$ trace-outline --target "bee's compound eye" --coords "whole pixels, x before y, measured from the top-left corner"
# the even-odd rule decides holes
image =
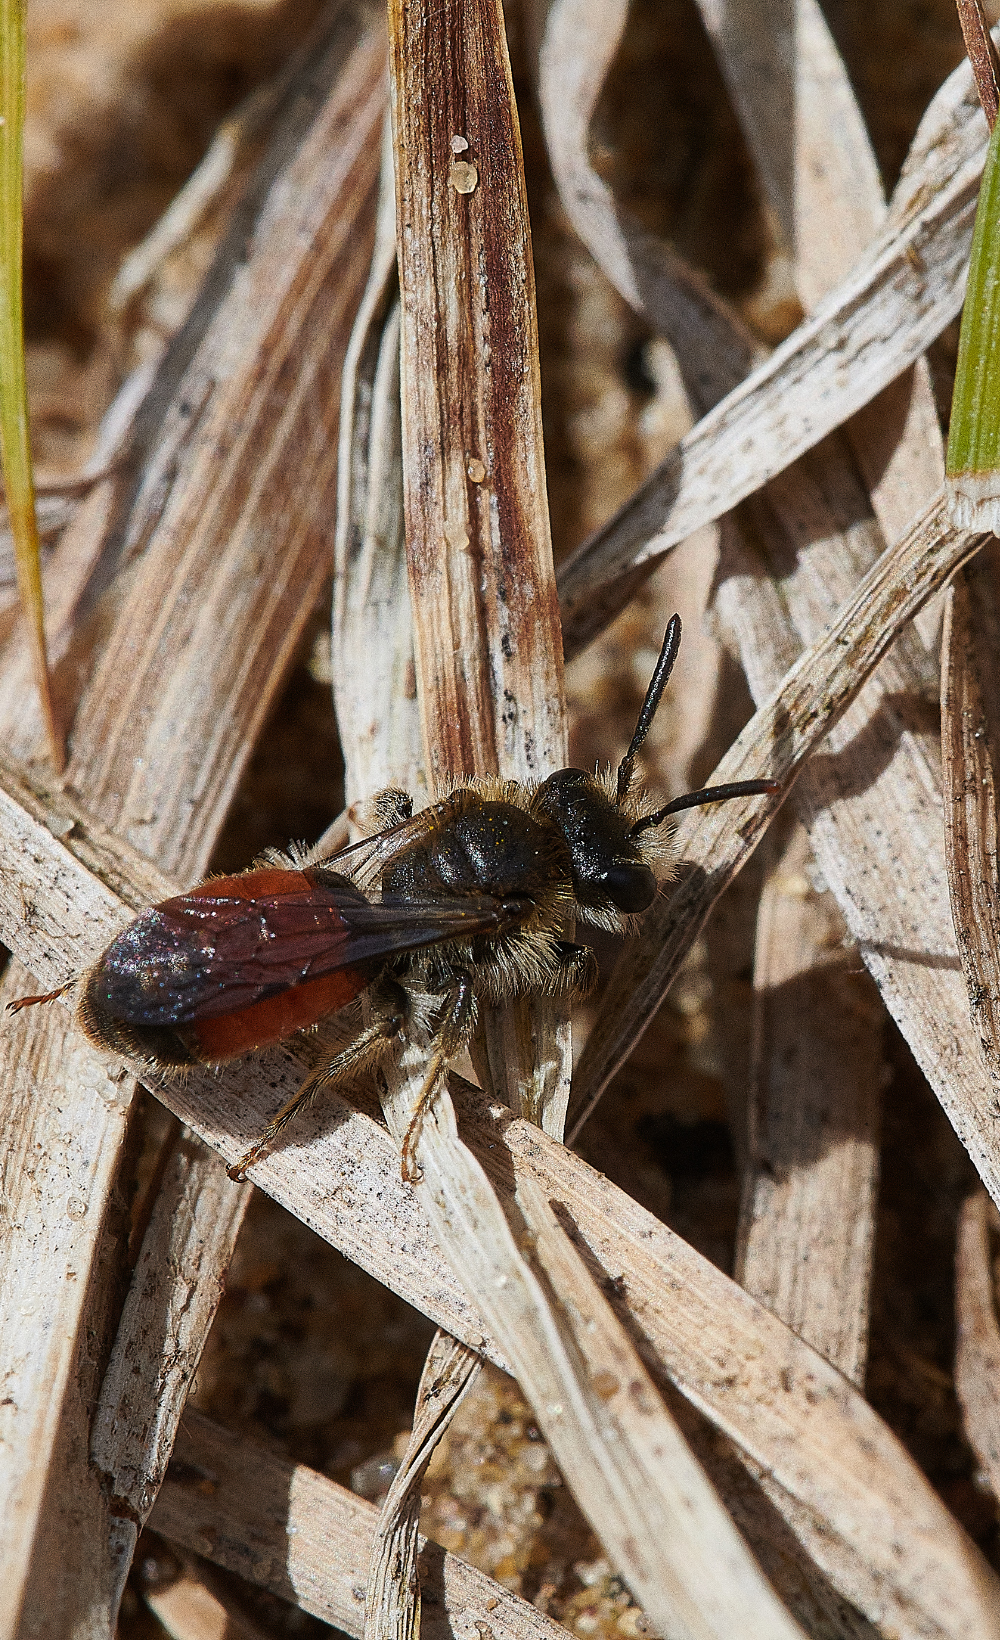
[[[651,905],[656,895],[656,881],[650,868],[642,863],[619,862],[614,864],[601,874],[599,881],[601,888],[616,908],[626,913],[641,913]]]

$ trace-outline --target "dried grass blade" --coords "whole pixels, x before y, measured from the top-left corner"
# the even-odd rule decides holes
[[[460,1142],[451,1097],[442,1094],[424,1124],[416,1153],[423,1175],[417,1191],[440,1242],[478,1300],[581,1507],[629,1587],[659,1630],[691,1638],[729,1635],[738,1621],[746,1635],[793,1635],[801,1632],[777,1602],[668,1414],[622,1328],[554,1220],[546,1196],[524,1180],[517,1199],[536,1257],[522,1257],[492,1186],[470,1150]],[[409,1119],[409,1099],[386,1112],[399,1142]]]
[[[769,869],[758,916],[754,985],[756,1007],[748,1153],[737,1267],[744,1285],[857,1382],[864,1380],[877,1188],[882,1019],[877,994],[866,976],[853,973],[833,895],[811,891],[809,841],[797,825]],[[792,12],[765,3],[753,16],[739,5],[706,16],[775,214],[794,253],[794,275],[801,300],[808,311],[852,267],[885,220],[885,205],[875,156],[843,62],[815,0],[797,0]],[[888,540],[897,536],[943,482],[944,452],[925,361],[849,421],[844,431],[869,486],[874,509]]]
[[[926,653],[910,634],[905,634],[830,738],[826,754],[811,761],[796,797],[822,870],[885,1001],[989,1189],[997,1189],[995,1139],[985,1116],[990,1096],[955,945],[943,842],[935,679]],[[784,538],[767,520],[764,499],[752,504],[771,536],[763,554],[723,585],[755,699],[767,697],[786,663],[788,643],[810,643],[852,586],[867,556],[863,529],[848,532],[863,551],[830,553],[824,540],[810,544],[811,527],[804,513],[805,529]]]
[[[994,1109],[1000,1084],[1000,918],[998,914],[996,758],[1000,753],[1000,718],[998,714],[997,644],[1000,639],[1000,601],[996,592],[1000,558],[996,545],[991,543],[979,561],[967,567],[949,590],[942,657],[942,764],[946,855],[952,914],[969,1000],[973,1028],[993,1089]]]
[[[413,1640],[420,1632],[421,1599],[417,1575],[418,1525],[421,1504],[420,1489],[433,1453],[481,1366],[480,1356],[439,1329],[429,1349],[417,1395],[413,1426],[407,1452],[382,1506],[372,1548],[367,1583],[363,1640]]]
[[[429,797],[422,756],[414,670],[412,624],[404,537],[399,364],[400,324],[396,262],[395,202],[389,120],[384,135],[379,212],[371,270],[347,352],[343,377],[331,643],[335,704],[345,752],[347,809],[393,784],[412,794],[418,807]],[[379,668],[372,667],[372,654],[382,657]]]
[[[406,527],[425,750],[433,790],[455,774],[500,772],[505,778],[537,778],[566,762],[559,612],[555,603],[543,457],[534,284],[522,155],[501,14],[492,2],[478,16],[454,3],[424,12],[409,0],[392,0],[390,30],[402,307],[402,387]]]
[[[942,491],[902,541],[887,549],[859,584],[853,597],[810,647],[801,654],[781,684],[764,703],[712,775],[712,783],[770,777],[783,781],[785,793],[811,752],[848,707],[908,621],[981,544],[982,538],[961,533],[948,523],[946,499]],[[679,965],[717,897],[755,847],[779,800],[754,799],[752,812],[743,823],[718,810],[704,811],[679,829],[680,858],[688,864],[687,874],[669,900],[659,901],[647,915],[642,930],[621,959],[577,1067],[573,1096],[575,1132],[665,996]],[[991,1143],[976,1158],[992,1173]]]
[[[26,1013],[7,1025],[0,1103],[3,1131],[4,1260],[0,1280],[5,1386],[0,1422],[4,1458],[0,1468],[0,1509],[4,1523],[4,1576],[0,1581],[0,1633],[15,1635],[22,1616],[52,1609],[52,1552],[58,1553],[72,1576],[103,1526],[104,1504],[95,1478],[77,1475],[75,1532],[70,1540],[52,1528],[52,1494],[60,1491],[67,1454],[60,1440],[65,1423],[85,1434],[91,1385],[86,1360],[78,1360],[83,1318],[101,1309],[86,1278],[107,1245],[106,1204],[115,1178],[134,1082],[82,1039],[62,1009],[54,1020]],[[0,986],[0,1005],[31,986],[30,975],[14,961]],[[90,1099],[65,1102],[52,1095],[62,1079],[91,1089]],[[47,1296],[58,1294],[57,1309]]]
[[[149,1523],[166,1537],[288,1600],[357,1640],[363,1635],[365,1576],[378,1519],[376,1507],[318,1473],[227,1432],[196,1411],[189,1411],[177,1438],[177,1476],[169,1475]],[[566,1632],[523,1599],[458,1558],[422,1540],[423,1607],[420,1631],[426,1640],[476,1635],[475,1614],[486,1613],[495,1640],[562,1640]],[[211,1477],[211,1496],[186,1477]]]
[[[665,1374],[737,1444],[770,1501],[841,1595],[887,1632],[979,1635],[993,1633],[1000,1616],[1000,1585],[884,1424],[839,1373],[732,1282],[602,1177],[591,1173],[589,1189],[573,1190],[574,1158],[523,1123],[511,1123],[504,1134],[521,1194],[521,1169],[529,1170],[558,1210],[585,1259],[604,1273],[604,1290],[639,1323],[644,1357],[657,1376]],[[487,1128],[463,1100],[463,1135]],[[475,1147],[490,1169],[492,1151],[480,1141]],[[908,1515],[900,1533],[900,1508]]]
[[[401,372],[405,516],[417,676],[428,784],[439,793],[453,774],[492,774],[520,780],[538,779],[566,763],[565,693],[545,481],[534,284],[523,163],[501,7],[492,0],[478,13],[454,2],[426,13],[412,0],[395,0],[390,7],[390,50],[402,318]],[[559,1129],[566,1110],[571,1058],[567,1008],[524,1000],[493,1016],[486,1028],[490,1075],[502,1097]]]
[[[920,355],[958,309],[962,299],[969,245],[985,145],[967,66],[941,88],[914,143],[916,162],[901,178],[884,230],[857,266],[767,361],[702,420],[611,521],[579,548],[560,568],[559,583],[567,657],[575,654],[610,619],[668,551],[693,530],[731,509],[872,399]]]
[[[760,348],[735,314],[668,245],[649,234],[625,211],[590,163],[589,127],[601,89],[621,39],[629,8],[620,0],[554,0],[547,13],[538,59],[538,94],[551,166],[563,205],[577,234],[624,299],[674,345],[690,400],[703,414],[746,376],[760,356]]]
[[[196,225],[213,206],[219,203],[240,162],[267,131],[289,90],[301,85],[301,77],[329,29],[331,15],[343,0],[333,0],[333,5],[327,4],[312,31],[275,74],[245,97],[219,125],[206,153],[144,239],[123,258],[109,292],[107,305],[112,314],[121,314],[155,277],[166,259],[187,241]]]
[[[264,703],[277,688],[289,658],[288,643],[309,614],[322,573],[323,542],[318,533],[301,546],[284,605],[248,646],[239,621],[247,618],[246,594],[258,613],[268,606],[252,530],[207,568],[203,583],[230,617],[211,632],[211,655],[227,657],[207,681],[197,640],[191,644],[191,600],[197,577],[186,554],[191,541],[168,510],[146,560],[140,552],[130,564],[132,606],[118,583],[101,603],[101,619],[82,638],[71,617],[97,563],[102,592],[120,558],[121,541],[107,521],[109,495],[134,497],[134,475],[114,474],[81,511],[73,541],[63,542],[56,556],[68,626],[91,664],[97,659],[107,693],[97,690],[77,716],[78,752],[98,719],[101,758],[83,759],[76,778],[96,803],[104,799],[118,817],[118,796],[136,776],[136,761],[164,751],[161,766],[140,776],[158,791],[162,780],[177,808],[151,829],[163,857],[193,876],[213,841],[240,763],[245,758]],[[113,1625],[115,1594],[132,1524],[120,1525],[101,1496],[93,1503],[94,1474],[85,1463],[92,1405],[67,1401],[66,1440],[51,1468],[54,1479],[35,1544],[35,1566],[44,1568],[44,1587],[28,1582],[27,1599],[55,1632],[70,1632],[82,1611],[106,1610]],[[348,304],[356,237],[369,219],[374,168],[367,136],[382,111],[384,44],[360,11],[337,18],[307,97],[299,99],[294,147],[303,140],[302,117],[321,124],[324,113],[343,138],[341,172],[326,165],[325,187],[339,193],[341,244],[345,251],[338,298]],[[92,1132],[98,1115],[108,1142],[121,1143],[121,1118],[100,1099],[101,1081],[66,1054],[67,1080],[38,1104],[36,1119],[44,1135],[49,1108],[58,1108],[66,1126]],[[63,947],[71,964],[75,932],[92,928],[115,904],[112,894],[92,886],[79,906],[62,894],[63,934],[50,922],[46,936],[53,954]],[[0,683],[0,712],[30,750],[38,726],[24,710],[22,656],[7,653]],[[175,389],[172,453],[184,442],[177,425],[186,426],[184,366],[190,363],[186,336],[164,371],[158,407],[144,406],[145,426],[162,426],[164,386]],[[50,1282],[57,1307],[37,1310],[35,1326],[73,1334],[79,1318],[72,1282]],[[139,904],[162,898],[164,877],[133,856],[124,872]],[[75,805],[66,793],[49,793],[33,807],[37,819],[64,832],[74,825]],[[89,830],[92,863],[106,865],[114,882],[130,852],[96,827]],[[146,685],[155,699],[150,721],[129,716],[135,700],[121,680],[138,689],[135,647],[147,641]],[[175,690],[185,706],[165,742],[157,740],[157,713]],[[178,461],[172,500],[197,489],[197,462]],[[47,1559],[50,1536],[60,1537],[69,1521],[79,1558]],[[337,324],[326,324],[324,357],[338,361],[346,338]],[[59,1009],[40,1014],[35,1025],[60,1041],[65,1022]],[[10,893],[26,883],[25,856],[8,859]],[[111,1169],[87,1209],[98,1213],[107,1206]],[[227,1231],[217,1236],[215,1271],[228,1253]],[[60,1186],[51,1183],[49,1211],[61,1215]],[[14,1253],[11,1269],[28,1280],[27,1264]],[[89,1271],[80,1267],[75,1291],[87,1292]],[[30,1567],[9,1568],[15,1589]],[[289,163],[287,126],[278,166]],[[48,1467],[36,1447],[31,1456],[41,1473]],[[230,577],[239,585],[240,597],[227,599]],[[247,381],[231,352],[232,376]],[[214,286],[205,305],[219,304],[220,290]],[[112,1323],[95,1314],[93,1324],[100,1330]],[[203,354],[201,388],[211,371]],[[119,1103],[129,1097],[130,1084],[122,1084]],[[187,712],[188,736],[178,725]],[[341,69],[344,83],[330,91]],[[132,453],[141,462],[141,439]]]
[[[871,1270],[876,1218],[883,1013],[872,981],[856,972],[856,953],[844,950],[844,927],[830,893],[817,894],[806,877],[812,860],[806,833],[796,824],[769,871],[759,907],[754,974],[756,1033],[748,1144],[736,1279],[853,1381],[863,1387],[866,1361]]]
[[[1000,1378],[1000,1327],[997,1316],[994,1265],[991,1248],[991,1230],[995,1236],[998,1225],[997,1212],[984,1191],[967,1198],[960,1215],[956,1253],[956,1323],[955,1386],[961,1407],[965,1432],[996,1496],[1000,1494],[1000,1398],[996,1389]]]
[[[120,1600],[139,1532],[162,1484],[190,1387],[222,1293],[222,1282],[253,1188],[249,1185],[233,1186],[220,1160],[195,1139],[183,1138],[173,1149],[143,1241],[94,1413],[90,1436],[90,1462],[101,1480],[107,1502],[120,1525],[112,1551],[120,1575],[114,1605]]]
[[[106,818],[142,849],[185,878],[202,872],[218,821],[327,573],[326,523],[335,501],[338,396],[327,389],[337,382],[364,267],[357,250],[370,231],[376,139],[382,120],[384,44],[374,26],[363,34],[357,20],[340,43],[341,72],[256,225],[252,253],[221,304],[202,346],[182,376],[171,420],[185,429],[174,449],[166,499],[136,569],[113,588],[118,620],[84,693],[75,730],[70,776]],[[164,680],[163,650],[177,652],[173,677]],[[107,616],[106,599],[89,613],[92,622]],[[143,727],[141,759],[137,767],[136,724]],[[272,543],[268,562],[261,555],[260,540]],[[183,596],[178,596],[178,563],[183,563]],[[199,804],[192,815],[188,794],[193,788]]]
[[[746,1461],[764,1473],[770,1501],[839,1589],[875,1621],[905,1619],[944,1598],[955,1617],[953,1625],[931,1616],[923,1632],[955,1633],[964,1612],[993,1610],[994,1586],[975,1552],[885,1426],[833,1368],[732,1282],[643,1209],[531,1125],[485,1109],[478,1089],[463,1095],[463,1133],[508,1198],[511,1176],[536,1178],[546,1199],[564,1203],[584,1240],[640,1334],[677,1386],[740,1446]],[[295,1140],[260,1164],[259,1181],[290,1210],[442,1326],[504,1367],[510,1367],[440,1251],[412,1191],[401,1185],[396,1146],[380,1125],[331,1095],[324,1109],[302,1119]],[[17,946],[43,984],[65,977],[67,958],[80,962],[107,942],[115,901],[80,856],[128,889],[131,902],[148,896],[134,859],[81,815],[65,846],[44,827],[44,805],[8,774],[0,787],[0,937]],[[230,1161],[265,1118],[301,1082],[302,1064],[287,1053],[219,1074],[203,1073],[158,1090],[158,1096]],[[4,861],[24,861],[24,891],[36,910],[28,924]],[[51,931],[66,914],[69,952],[54,943]],[[233,1111],[240,1111],[245,1127],[234,1134]]]
[[[605,1438],[613,1447],[622,1441],[631,1447],[631,1483],[646,1496],[650,1527],[663,1533],[671,1543],[666,1590],[681,1626],[692,1633],[782,1636],[803,1633],[775,1596],[663,1402],[606,1299],[602,1296],[572,1239],[573,1221],[563,1222],[559,1204],[546,1199],[537,1182],[526,1177],[518,1189],[517,1202],[532,1230],[535,1260],[564,1316],[572,1318],[572,1340],[583,1355],[595,1420],[607,1427]]]

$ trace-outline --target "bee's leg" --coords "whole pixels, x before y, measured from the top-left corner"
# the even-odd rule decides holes
[[[44,1004],[57,999],[68,993],[75,983],[75,977],[55,990],[45,994],[22,997],[11,1001],[6,1006],[6,1011],[16,1013],[29,1006]]]
[[[596,985],[599,975],[597,960],[591,948],[560,940],[556,948],[558,965],[540,988],[542,995],[553,996],[571,996],[582,999],[588,996]]]
[[[226,1170],[231,1179],[240,1180],[271,1144],[302,1106],[310,1102],[323,1089],[350,1081],[360,1073],[375,1066],[403,1030],[407,1013],[407,994],[394,980],[379,984],[375,1006],[381,1005],[375,1018],[347,1047],[313,1071],[268,1124],[255,1144]]]
[[[401,1147],[402,1175],[404,1182],[413,1183],[420,1173],[414,1155],[424,1118],[433,1101],[442,1075],[451,1061],[467,1046],[475,1028],[478,1010],[471,976],[463,970],[456,970],[454,981],[447,993],[446,1010],[434,1038],[432,1056]]]

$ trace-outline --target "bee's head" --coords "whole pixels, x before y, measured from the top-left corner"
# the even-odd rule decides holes
[[[778,792],[778,782],[765,780],[737,782],[686,794],[653,813],[643,813],[632,792],[636,758],[658,708],[679,649],[681,630],[680,618],[675,614],[669,622],[658,662],[646,694],[629,748],[619,766],[613,787],[577,768],[560,769],[540,784],[532,800],[532,811],[554,825],[565,838],[572,864],[574,894],[582,910],[600,914],[615,911],[630,914],[645,912],[655,899],[657,880],[653,867],[670,861],[669,838],[660,830],[669,817],[686,808],[742,796]]]
[[[552,773],[539,787],[532,800],[532,812],[553,824],[566,840],[572,867],[574,897],[581,908],[596,911],[615,909],[626,914],[646,911],[656,895],[656,880],[638,836],[632,836],[634,820],[605,788],[600,779],[572,767]]]

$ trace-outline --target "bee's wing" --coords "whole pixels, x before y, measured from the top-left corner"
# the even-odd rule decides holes
[[[242,1011],[270,997],[339,971],[345,982],[338,990],[338,1007],[365,988],[380,962],[394,954],[496,929],[504,916],[499,903],[485,899],[459,899],[423,904],[396,901],[371,904],[340,874],[316,868],[300,872],[267,869],[215,880],[143,912],[109,947],[93,971],[103,1009],[114,1018],[145,1026],[186,1024]]]
[[[422,810],[415,815],[379,833],[366,837],[320,861],[310,860],[311,865],[334,866],[348,874],[352,882],[364,887],[372,884],[398,855],[415,842],[431,834],[440,825],[443,811],[452,807],[449,803],[438,803]]]

